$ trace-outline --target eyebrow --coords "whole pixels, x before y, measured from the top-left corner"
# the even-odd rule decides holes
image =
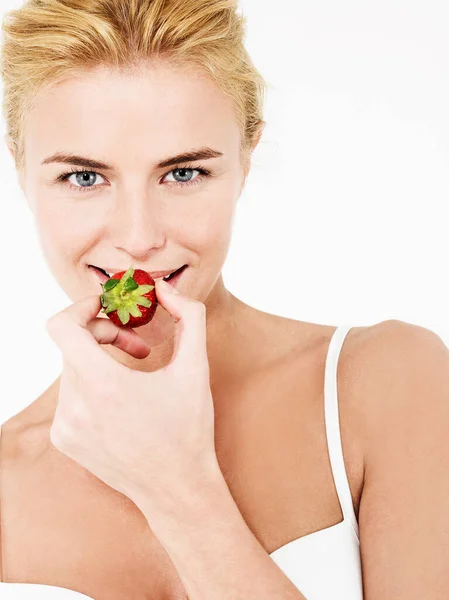
[[[209,147],[202,147],[202,148],[191,150],[172,157],[165,158],[155,165],[157,169],[163,168],[181,163],[216,158],[224,155],[222,152],[213,149]],[[44,159],[41,164],[46,165],[52,163],[64,163],[96,169],[109,170],[113,170],[112,166],[100,161],[89,158],[63,152],[56,152],[56,153]]]

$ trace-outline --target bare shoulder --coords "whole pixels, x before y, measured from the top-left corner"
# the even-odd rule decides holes
[[[369,359],[372,369],[366,369],[365,374],[371,374],[376,377],[381,374],[378,369],[388,368],[388,373],[396,373],[405,366],[409,366],[408,361],[422,358],[434,349],[444,352],[447,348],[442,339],[433,331],[424,327],[406,322],[392,319],[381,322],[368,327],[355,328],[360,332],[356,338],[358,343],[353,352],[347,354],[347,359],[353,367],[359,367]],[[382,375],[386,374],[382,369]],[[372,358],[376,362],[371,362]]]
[[[27,406],[1,424],[1,438],[4,442],[0,446],[0,456],[3,464],[9,464],[13,461],[39,456],[48,446],[48,430],[51,424],[51,407],[54,403],[55,390],[59,384],[59,376],[55,381]]]
[[[4,515],[6,492],[7,488],[6,483],[11,472],[17,469],[18,465],[25,464],[30,457],[34,458],[44,451],[45,437],[42,433],[43,427],[42,413],[39,407],[47,391],[23,409],[0,424],[0,582],[3,582],[3,547],[4,529],[6,525]]]
[[[360,328],[360,332],[353,338],[342,356],[342,385],[346,386],[347,396],[359,416],[359,424],[363,432],[364,439],[368,440],[367,434],[373,433],[376,428],[381,429],[387,425],[389,419],[398,419],[404,412],[409,410],[413,395],[405,393],[412,380],[417,383],[421,380],[429,382],[432,378],[431,372],[444,372],[448,365],[449,350],[443,341],[435,332],[424,327],[398,320],[387,320],[365,328]]]
[[[344,343],[338,365],[338,379],[339,401],[344,417],[341,424],[342,429],[347,428],[347,439],[351,436],[355,443],[363,466],[363,482],[368,465],[373,465],[385,448],[386,439],[398,440],[400,432],[406,427],[406,420],[420,419],[426,407],[418,405],[420,401],[417,386],[427,387],[427,394],[421,394],[422,398],[428,397],[430,381],[437,387],[442,373],[446,371],[449,380],[449,352],[447,347],[436,333],[424,327],[398,320],[386,320],[371,326],[354,328],[354,332],[350,331]]]

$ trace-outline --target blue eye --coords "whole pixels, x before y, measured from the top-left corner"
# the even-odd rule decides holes
[[[57,177],[56,181],[62,183],[66,181],[70,184],[70,188],[75,191],[84,192],[97,189],[106,184],[96,185],[75,185],[70,182],[70,177],[75,174],[77,175],[76,180],[82,183],[92,183],[96,176],[104,177],[95,171],[89,171],[81,169],[73,168],[71,170],[63,173]],[[182,187],[199,184],[204,179],[211,176],[211,172],[203,167],[199,166],[195,168],[191,167],[178,167],[168,172],[163,178],[172,173],[178,173],[181,178],[188,177],[191,172],[196,171],[200,174],[193,179],[182,181],[168,182],[169,186]],[[83,177],[79,177],[78,175],[83,175]]]
[[[83,185],[84,183],[89,184],[94,183],[94,179],[100,175],[96,172],[86,171],[78,171],[76,170],[62,175],[60,180],[68,180],[72,184],[69,179],[72,175],[76,174],[75,181],[79,183],[81,188],[88,188],[92,186],[87,185]],[[79,187],[75,185],[74,187]]]

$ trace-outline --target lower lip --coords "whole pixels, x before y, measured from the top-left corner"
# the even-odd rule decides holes
[[[187,268],[185,265],[184,268],[180,269],[178,273],[173,277],[166,282],[174,287],[176,287],[180,279]],[[93,271],[94,271],[97,277],[102,284],[106,283],[110,278],[103,273],[95,267],[89,266],[88,268]]]

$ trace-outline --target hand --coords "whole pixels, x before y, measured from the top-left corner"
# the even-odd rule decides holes
[[[91,472],[109,486],[126,495],[138,505],[143,500],[148,510],[148,499],[160,505],[175,500],[173,490],[197,489],[204,477],[220,473],[214,446],[214,410],[209,381],[209,366],[206,348],[206,309],[203,303],[187,298],[160,280],[156,280],[156,291],[159,303],[175,320],[174,352],[170,363],[162,369],[148,373],[134,370],[118,362],[98,345],[110,343],[137,358],[146,358],[151,350],[135,330],[119,328],[109,319],[95,318],[101,308],[100,296],[89,296],[71,305],[47,320],[47,331],[63,353],[63,371],[61,375],[58,402],[50,433],[50,441],[59,450]]]

